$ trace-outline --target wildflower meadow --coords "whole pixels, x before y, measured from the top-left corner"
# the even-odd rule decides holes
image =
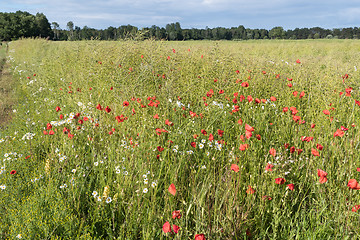
[[[11,73],[11,110],[6,124],[0,130],[0,239],[267,239],[360,239],[360,72],[360,42],[356,40],[252,41],[188,41],[180,42],[150,41],[99,41],[55,42],[38,39],[25,39],[8,43],[6,65]]]

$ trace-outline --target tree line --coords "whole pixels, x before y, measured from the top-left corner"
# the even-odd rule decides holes
[[[155,25],[139,29],[135,26],[129,25],[122,25],[118,27],[109,27],[105,29],[96,29],[85,26],[81,28],[77,26],[70,20],[67,24],[66,29],[61,29],[57,22],[50,23],[44,14],[40,13],[33,15],[27,12],[18,11],[14,13],[0,13],[0,41],[6,41],[15,40],[22,37],[39,37],[62,41],[69,40],[71,41],[96,39],[103,40],[136,39],[177,40],[239,40],[262,39],[323,39],[327,38],[350,39],[360,39],[360,28],[356,27],[343,28],[325,29],[319,27],[307,28],[296,28],[292,30],[285,30],[279,26],[275,27],[270,30],[264,29],[254,29],[246,28],[242,25],[236,27],[226,28],[222,27],[199,29],[194,28],[188,29],[182,29],[179,22],[167,24],[164,28]]]

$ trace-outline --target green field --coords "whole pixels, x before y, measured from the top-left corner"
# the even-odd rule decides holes
[[[102,41],[56,42],[29,39],[10,42],[7,59],[13,78],[12,87],[17,100],[11,102],[11,121],[0,131],[0,239],[188,239],[279,239],[360,239],[360,156],[360,94],[360,42],[356,40],[254,41],[196,41],[174,42],[148,41]]]

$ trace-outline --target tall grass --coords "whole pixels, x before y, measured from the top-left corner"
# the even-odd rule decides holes
[[[110,42],[91,41],[81,42],[52,42],[31,39],[11,42],[8,60],[11,64],[19,104],[13,107],[12,121],[0,135],[0,155],[3,161],[0,177],[0,231],[2,238],[48,239],[193,239],[203,233],[207,239],[300,239],[359,238],[359,211],[353,211],[360,202],[359,192],[347,186],[350,179],[359,179],[359,106],[355,104],[359,97],[359,41],[259,41],[237,42],[178,42],[132,41]],[[328,176],[318,175],[318,169],[325,171]],[[341,137],[333,134],[338,130],[342,132]],[[168,189],[173,183],[177,191]],[[174,214],[179,209],[181,216]]]

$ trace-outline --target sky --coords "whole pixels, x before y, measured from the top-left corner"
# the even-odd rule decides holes
[[[246,28],[263,28],[269,30],[277,26],[281,26],[285,29],[320,27],[328,29],[350,27],[360,27],[360,0],[95,0],[0,0],[0,12],[7,12],[26,11],[32,14],[39,12],[45,14],[50,23],[57,22],[62,29],[66,29],[67,22],[72,21],[75,26],[105,29],[111,26],[116,27],[129,24],[140,28],[154,25],[165,27],[167,23],[179,22],[182,28],[196,28],[201,29],[219,27],[235,27],[242,25]]]

